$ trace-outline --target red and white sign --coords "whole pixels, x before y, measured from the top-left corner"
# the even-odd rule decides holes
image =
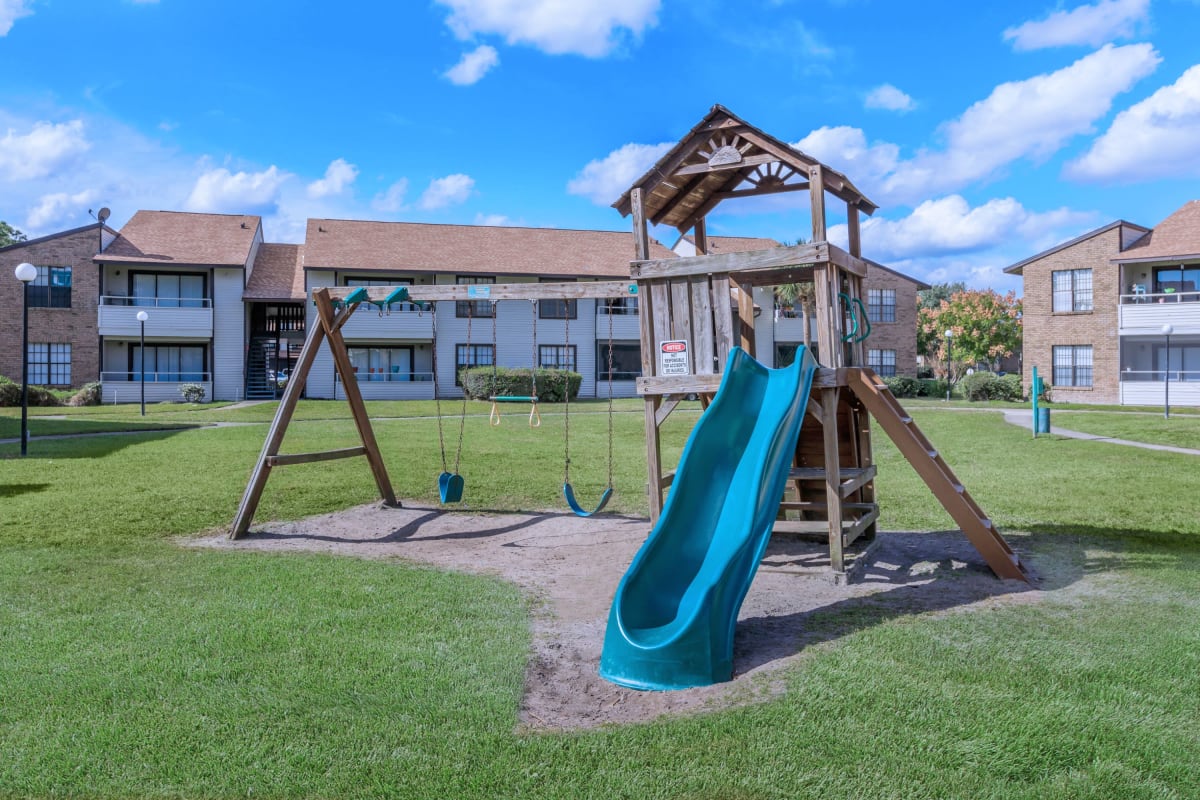
[[[686,375],[690,374],[688,354],[688,344],[686,340],[673,340],[659,342],[660,360],[659,376],[677,375]]]

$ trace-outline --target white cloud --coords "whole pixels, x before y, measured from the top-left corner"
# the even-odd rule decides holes
[[[372,201],[371,205],[374,210],[387,213],[394,213],[404,209],[404,200],[408,187],[408,182],[407,178],[402,178],[389,186],[385,191],[377,194]]]
[[[443,75],[456,85],[464,86],[474,84],[483,78],[486,73],[499,64],[499,59],[496,49],[488,45],[481,45],[469,53],[465,53],[459,62]]]
[[[328,165],[324,177],[308,184],[306,192],[310,198],[320,198],[341,193],[355,180],[359,173],[357,167],[341,158],[337,158]]]
[[[1022,242],[1043,241],[1046,236],[1067,226],[1076,226],[1092,217],[1064,208],[1042,213],[1030,212],[1012,197],[994,199],[974,208],[959,194],[920,203],[909,216],[896,220],[879,217],[870,218],[862,223],[863,250],[872,258],[887,263],[900,259],[927,258],[986,250],[1017,240]],[[845,224],[830,229],[830,241],[846,241]]]
[[[459,173],[432,180],[429,186],[422,195],[419,202],[421,208],[427,210],[434,210],[464,203],[469,197],[474,187],[474,180],[467,175]]]
[[[62,192],[53,193],[42,196],[35,207],[28,213],[25,223],[27,228],[35,230],[53,227],[63,227],[64,221],[82,216],[89,204],[95,202],[95,192],[85,190],[74,194]]]
[[[220,167],[206,171],[197,180],[184,205],[185,210],[200,212],[258,214],[270,214],[278,210],[281,188],[291,176],[272,165],[268,169],[254,173],[242,171],[232,173],[228,168]]]
[[[915,109],[915,103],[910,96],[893,85],[886,83],[870,91],[865,99],[865,107],[869,109],[880,109],[904,112]]]
[[[602,159],[591,161],[573,178],[568,182],[567,189],[569,193],[586,197],[598,205],[607,206],[615,201],[660,158],[674,146],[674,141],[652,145],[629,143],[612,152]]]
[[[1146,20],[1149,8],[1149,0],[1101,0],[1093,5],[1081,5],[1069,11],[1059,10],[1052,13],[1043,20],[1027,22],[1004,31],[1004,40],[1012,42],[1014,50],[1025,51],[1067,45],[1082,45],[1097,46],[1134,35],[1137,24]]]
[[[0,37],[6,36],[11,30],[16,19],[30,15],[34,12],[27,5],[25,0],[0,0]]]
[[[1094,123],[1110,111],[1114,98],[1154,71],[1162,59],[1148,43],[1117,47],[1108,45],[1057,71],[999,85],[986,98],[972,105],[962,115],[942,126],[945,149],[920,151],[912,159],[898,159],[899,148],[888,143],[867,144],[865,134],[859,129],[843,127],[817,129],[795,145],[849,175],[870,198],[896,203],[913,203],[934,195],[957,191],[973,182],[986,179],[1007,165],[1022,158],[1045,159],[1063,147],[1072,138],[1092,131]]]
[[[625,38],[640,36],[647,28],[656,26],[660,0],[519,0],[436,0],[452,10],[446,23],[460,39],[466,40],[482,33],[503,36],[508,44],[527,44],[551,55],[571,53],[591,57],[600,57],[612,52]]]
[[[0,175],[10,180],[26,180],[43,178],[59,170],[70,162],[90,149],[91,145],[85,134],[82,120],[77,119],[64,123],[36,122],[27,134],[18,134],[13,128],[9,128],[6,135],[0,141]]]
[[[1066,166],[1065,173],[1068,177],[1089,180],[1143,181],[1167,177],[1200,177],[1200,75],[1200,64],[1190,68],[1173,84],[1161,88],[1149,97],[1118,114],[1107,131],[1094,142],[1086,154]]]
[[[826,126],[813,131],[792,146],[842,171],[850,177],[853,182],[869,196],[898,167],[900,150],[897,145],[884,142],[868,144],[865,134],[861,129],[845,126],[830,127]]]
[[[489,214],[477,213],[473,224],[481,226],[518,226],[522,224],[502,214]]]

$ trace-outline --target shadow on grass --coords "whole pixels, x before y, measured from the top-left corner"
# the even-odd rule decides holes
[[[195,430],[201,425],[168,429],[109,432],[32,439],[27,446],[27,454],[23,460],[32,461],[43,459],[92,459],[101,458],[136,444],[164,439],[186,431]],[[0,458],[19,458],[19,441],[0,445]]]
[[[43,491],[51,486],[47,483],[29,483],[27,484],[0,484],[0,498],[9,497],[14,497],[18,495]]]

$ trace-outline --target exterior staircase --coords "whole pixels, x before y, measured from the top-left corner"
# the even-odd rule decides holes
[[[865,368],[846,368],[850,388],[900,450],[995,573],[1002,578],[1030,581],[1020,560],[948,465],[896,399],[882,379],[872,370]]]
[[[274,378],[276,360],[272,355],[277,342],[274,337],[256,337],[251,339],[247,355],[246,384],[245,399],[274,399],[278,394],[279,389]]]

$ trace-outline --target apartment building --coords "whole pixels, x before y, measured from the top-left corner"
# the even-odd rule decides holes
[[[1200,405],[1200,201],[1191,201],[1152,229],[1118,220],[1005,268],[1007,273],[1022,275],[1024,287],[1024,376],[1028,386],[1034,366],[1050,386],[1055,401],[1135,405],[1161,405],[1169,397],[1174,405]]]
[[[917,293],[931,286],[866,258],[868,269],[863,285],[871,331],[864,343],[868,366],[883,376],[916,376],[917,364],[916,332],[917,328]],[[755,324],[755,340],[760,359],[773,358],[775,367],[791,364],[797,350],[804,342],[804,314],[796,305],[778,302],[771,289],[755,287],[754,304],[770,313],[759,312]],[[752,251],[781,246],[780,242],[769,238],[712,236],[708,238],[709,254]],[[694,242],[686,236],[679,239],[672,249],[678,256],[690,257],[696,254]],[[816,316],[809,314],[809,341],[816,342]]]
[[[24,287],[13,275],[18,264],[29,263],[37,267],[37,278],[28,286],[28,366],[30,383],[58,388],[78,387],[100,378],[100,351],[96,323],[100,280],[91,258],[107,247],[118,234],[100,222],[89,225],[10,245],[0,249],[0,304],[9,311],[0,318],[0,374],[18,382],[21,376],[22,294]]]
[[[317,324],[310,292],[318,287],[620,280],[628,277],[634,242],[628,232],[318,219],[309,220],[303,244],[265,243],[259,216],[139,210],[118,233],[98,224],[3,249],[0,255],[14,264],[27,260],[47,269],[33,290],[44,303],[31,309],[32,355],[48,352],[31,374],[33,382],[75,385],[100,378],[105,402],[134,402],[144,384],[149,402],[180,400],[184,384],[201,384],[208,399],[272,398],[285,386],[310,325]],[[641,365],[636,296],[610,300],[477,301],[445,302],[423,309],[410,302],[361,307],[341,330],[366,399],[425,399],[462,396],[455,378],[467,366],[562,367],[582,374],[581,397],[607,397],[611,355],[613,395],[634,396]],[[916,291],[925,285],[872,262],[865,285],[874,329],[867,344],[872,366],[884,375],[915,372]],[[777,306],[768,290],[756,290],[759,355],[786,364],[804,339],[799,316]],[[328,348],[322,347],[306,382],[306,397],[344,398]],[[779,246],[775,240],[713,236],[709,249],[730,252]],[[1,348],[0,372],[19,376],[19,346]],[[652,241],[651,258],[686,256],[689,243],[682,239],[674,251]],[[2,341],[20,341],[11,317],[0,330]],[[14,294],[20,286],[9,280],[3,290]]]

